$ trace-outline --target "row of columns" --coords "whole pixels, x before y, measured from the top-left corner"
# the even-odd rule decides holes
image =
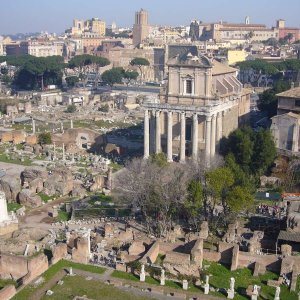
[[[205,157],[208,164],[215,155],[216,149],[216,143],[222,138],[223,132],[223,113],[218,113],[217,115],[207,116],[205,123]],[[167,117],[167,157],[168,161],[173,161],[173,112],[168,110]],[[185,162],[186,142],[186,115],[183,111],[180,115],[180,151],[179,158],[181,162]],[[198,114],[193,114],[192,137],[192,158],[197,161],[199,148],[198,141],[199,137],[198,120]],[[149,111],[145,109],[144,120],[144,158],[148,158],[150,154],[150,144],[149,127],[150,120],[149,115]],[[161,153],[161,132],[160,111],[155,111],[155,153]]]

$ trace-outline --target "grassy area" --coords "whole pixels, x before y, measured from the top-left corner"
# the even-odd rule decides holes
[[[158,254],[157,258],[155,262],[156,266],[157,265],[163,266],[163,260],[165,259],[165,255],[162,254]]]
[[[71,215],[65,211],[63,210],[59,210],[58,212],[58,216],[56,217],[56,221],[66,221],[70,220]]]
[[[14,211],[14,212],[20,208],[22,207],[22,205],[18,203],[14,202],[10,202],[12,203],[7,203],[8,212],[9,211]]]
[[[113,170],[113,172],[116,172],[124,168],[124,166],[120,164],[116,163],[110,163],[109,168],[110,166]]]
[[[111,276],[116,278],[133,281],[137,282],[139,281],[139,277],[131,273],[128,273],[120,271],[114,271]],[[182,287],[181,283],[169,280],[166,280],[165,282],[165,286],[171,288],[178,289],[182,289]],[[160,285],[160,281],[152,277],[148,276],[146,276],[145,281],[146,283],[154,285]],[[190,285],[189,287],[189,291],[192,292],[197,292],[202,293],[201,289],[200,288],[193,285]]]
[[[261,286],[262,294],[265,299],[274,299],[275,292],[275,288],[267,286],[267,280],[271,279],[273,280],[277,280],[279,276],[277,274],[270,272],[266,272],[265,274],[258,277],[253,277],[251,270],[246,268],[237,270],[232,272],[225,266],[217,263],[205,261],[203,265],[209,266],[207,269],[207,273],[211,275],[210,280],[210,285],[216,288],[229,288],[230,282],[231,277],[235,278],[235,288],[238,293],[235,297],[236,300],[243,300],[250,299],[246,296],[242,295],[248,287],[250,285],[255,285]],[[298,298],[297,293],[293,292],[289,292],[288,287],[281,285],[281,300],[297,300]],[[222,293],[216,293],[214,294],[221,297],[225,297]]]
[[[81,296],[86,295],[89,299],[102,300],[149,300],[154,298],[140,296],[133,293],[126,292],[98,281],[93,280],[87,281],[84,277],[78,276],[72,277],[65,277],[63,286],[57,285],[52,289],[54,293],[52,296],[44,296],[41,300],[52,299],[56,299],[63,300],[72,299],[76,296]]]
[[[46,284],[46,282],[53,278],[59,271],[63,269],[72,267],[72,268],[90,272],[93,273],[102,274],[106,271],[105,270],[104,268],[88,265],[79,264],[64,260],[62,260],[57,263],[49,268],[42,276],[45,280],[44,283],[37,287],[30,285],[27,286],[16,295],[13,299],[16,300],[21,300],[30,299],[32,294],[44,285]],[[57,299],[61,299],[59,298],[54,298]]]
[[[0,279],[0,290],[6,286],[9,285],[13,284],[11,285],[16,285],[16,282],[12,280],[10,280]]]
[[[246,268],[237,270],[232,272],[225,266],[217,263],[204,261],[204,266],[207,265],[206,273],[211,275],[210,280],[210,285],[215,288],[229,288],[231,276],[235,278],[235,289],[237,293],[235,297],[236,300],[245,300],[250,299],[244,294],[249,285],[255,285],[261,286],[262,294],[264,299],[273,300],[275,293],[275,288],[267,286],[268,279],[277,280],[279,276],[277,274],[270,272],[266,272],[265,274],[258,277],[253,277],[251,270]],[[298,298],[297,293],[300,289],[300,280],[298,277],[297,292],[291,292],[289,290],[286,286],[281,285],[281,300],[297,300]],[[111,277],[134,281],[139,281],[139,278],[133,274],[119,271],[114,271]],[[178,282],[167,280],[165,286],[168,287],[178,289],[182,289],[182,285]],[[202,293],[203,291],[199,287],[189,284],[189,292]],[[150,284],[159,285],[159,281],[149,276],[146,276],[146,283]],[[223,298],[227,296],[219,292],[211,292],[210,294]]]
[[[46,203],[53,198],[53,196],[51,197],[47,195],[42,193],[41,191],[40,193],[37,194],[41,197],[41,200],[45,203]]]
[[[22,160],[18,158],[19,159],[12,159],[7,157],[6,154],[0,154],[0,161],[2,162],[21,165],[27,166],[31,166],[32,162],[29,159],[25,158],[24,157],[24,161],[20,161]]]

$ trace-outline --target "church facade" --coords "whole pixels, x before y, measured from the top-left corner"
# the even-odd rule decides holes
[[[178,158],[181,163],[190,157],[195,160],[204,159],[208,165],[214,158],[221,139],[235,129],[242,123],[247,122],[250,111],[250,91],[244,90],[241,83],[237,79],[237,70],[227,66],[217,61],[213,61],[195,51],[194,53],[188,52],[181,53],[169,59],[167,63],[167,83],[156,101],[147,101],[143,102],[144,116],[144,157],[148,158],[150,154],[163,152],[167,154],[168,162]]]

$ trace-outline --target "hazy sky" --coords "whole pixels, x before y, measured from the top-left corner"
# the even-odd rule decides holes
[[[269,26],[274,25],[276,19],[281,18],[287,20],[287,25],[300,27],[300,20],[299,16],[300,8],[300,0],[187,0],[84,0],[0,0],[0,34],[6,34],[44,31],[62,33],[66,28],[71,27],[73,18],[81,18],[85,19],[95,17],[105,20],[109,24],[115,20],[119,26],[132,26],[134,19],[134,12],[142,8],[149,11],[150,24],[164,24],[168,25],[189,24],[191,20],[196,19],[206,21],[219,21],[244,22],[244,16],[249,15],[252,23],[264,23]]]

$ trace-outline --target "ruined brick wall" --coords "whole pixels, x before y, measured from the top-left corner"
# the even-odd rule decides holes
[[[7,300],[11,299],[16,293],[16,289],[14,285],[9,285],[0,290],[0,299]]]
[[[49,266],[47,256],[43,254],[41,254],[28,260],[28,271],[27,275],[23,278],[23,284],[26,284],[30,282],[34,279],[42,274],[47,270]]]
[[[0,258],[0,278],[17,280],[18,279],[24,276],[28,273],[27,260],[26,258],[21,256],[5,255],[1,255]]]

